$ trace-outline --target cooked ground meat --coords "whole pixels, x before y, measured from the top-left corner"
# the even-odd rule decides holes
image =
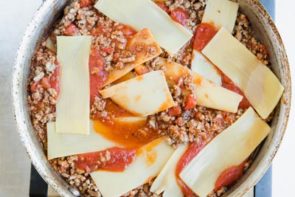
[[[172,146],[176,146],[181,143],[197,141],[199,140],[208,141],[233,123],[244,111],[240,109],[236,114],[219,111],[197,106],[192,109],[186,110],[183,105],[186,94],[190,93],[191,89],[189,77],[183,77],[178,83],[169,87],[174,99],[179,105],[173,109],[173,113],[168,110],[148,117],[148,126],[156,130],[162,135],[169,136],[169,142]],[[55,37],[59,35],[93,35],[92,47],[99,51],[105,62],[105,70],[110,71],[114,69],[122,69],[126,63],[134,62],[135,57],[131,52],[126,49],[129,33],[123,25],[114,22],[101,14],[92,6],[80,8],[80,2],[76,0],[66,7],[62,19],[57,23],[49,37],[54,45],[56,41]],[[55,84],[55,76],[59,66],[56,60],[56,52],[47,46],[45,37],[43,43],[37,48],[30,67],[30,73],[28,91],[28,101],[33,127],[46,153],[47,149],[46,123],[55,120],[55,110],[56,100],[58,93],[58,85]],[[79,191],[82,196],[101,196],[95,184],[88,173],[76,168],[75,163],[77,156],[69,156],[67,157],[55,159],[50,161],[52,166],[71,186]],[[264,64],[269,65],[269,59],[266,48],[263,44],[256,40],[253,34],[250,23],[246,16],[239,12],[233,34],[240,41],[258,57]],[[205,4],[205,0],[167,0],[165,4],[170,12],[178,8],[184,9],[188,12],[189,18],[184,25],[193,31],[200,22],[204,12]],[[189,43],[174,56],[170,56],[165,51],[161,56],[177,62],[189,68],[192,57],[192,43]],[[91,117],[96,116],[107,117],[109,113],[105,110],[106,100],[97,96],[91,106]],[[149,188],[152,181],[131,191],[123,196],[158,196],[149,192]],[[158,70],[162,68],[157,63],[157,58],[145,63],[147,70]],[[227,188],[223,188],[219,191],[211,195],[213,196],[221,196]],[[180,86],[185,87],[186,93],[183,92]]]

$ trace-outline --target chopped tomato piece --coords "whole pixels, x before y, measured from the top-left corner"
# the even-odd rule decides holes
[[[104,68],[105,64],[105,60],[104,59],[100,54],[98,50],[94,48],[94,49],[91,50],[91,52],[89,60],[90,78],[90,99],[92,104],[95,99],[95,97],[99,94],[99,90],[102,86],[105,81],[106,81],[107,77],[107,73]]]
[[[183,25],[186,25],[186,21],[188,20],[189,16],[188,12],[182,8],[178,7],[180,8],[177,8],[170,12],[172,13],[170,14],[173,20],[174,20],[179,23]]]
[[[47,89],[51,87],[50,80],[48,77],[45,77],[41,80],[41,84],[43,88]]]
[[[161,1],[156,1],[156,4],[163,10],[167,13],[169,14],[169,10],[168,6],[166,6],[165,2]]]
[[[66,27],[64,31],[64,34],[67,36],[71,36],[76,35],[79,31],[77,27],[72,23]]]
[[[38,83],[36,82],[32,83],[30,85],[30,90],[31,92],[35,92],[36,91],[38,87]]]
[[[225,186],[230,186],[236,182],[243,174],[245,165],[245,162],[242,163],[242,164],[238,166],[234,166],[227,169],[222,172],[219,176],[215,184],[215,188],[214,190],[216,191]]]
[[[226,76],[227,75],[222,74],[222,87],[226,88],[227,89],[237,93],[241,95],[242,97],[243,95],[243,98],[239,105],[239,108],[244,109],[246,109],[250,107],[251,105],[241,90],[235,85],[233,81]]]
[[[78,155],[78,159],[75,164],[78,169],[84,170],[88,172],[92,172],[99,169],[104,170],[111,171],[120,172],[124,171],[127,166],[134,160],[136,151],[132,149],[127,149],[115,147],[114,148],[110,148],[102,151],[90,153],[82,154]]]
[[[196,99],[194,95],[193,94],[189,94],[186,98],[185,107],[183,107],[187,110],[193,109],[196,105],[197,103],[196,104]]]
[[[196,29],[195,34],[193,46],[193,48],[199,51],[201,51],[209,42],[215,35],[217,32],[216,28],[211,24],[207,23],[202,23],[198,25]]]
[[[80,0],[80,7],[82,8],[91,6],[93,4],[93,0]]]
[[[109,54],[113,53],[114,52],[114,48],[110,47],[104,47],[106,48],[102,48],[101,50],[106,53]]]
[[[126,38],[130,38],[138,32],[133,28],[127,25],[124,25],[121,31],[123,32],[123,34]]]
[[[60,67],[61,66],[57,65],[54,71],[50,77],[49,80],[50,87],[56,90],[57,94],[58,95],[60,91],[60,87],[59,82],[60,84],[59,80],[60,82]]]
[[[182,111],[180,106],[176,105],[178,106],[173,107],[168,110],[168,114],[171,116],[176,116],[180,115]]]
[[[244,95],[243,98],[239,105],[239,108],[244,109],[246,109],[250,107],[251,105],[248,100]]]

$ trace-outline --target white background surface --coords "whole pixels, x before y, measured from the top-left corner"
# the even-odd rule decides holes
[[[276,23],[285,44],[289,59],[293,80],[293,97],[292,102],[293,104],[288,128],[282,144],[274,160],[273,165],[273,197],[291,197],[295,196],[295,191],[294,193],[295,185],[295,113],[294,109],[295,101],[295,40],[295,9],[294,11],[295,4],[295,0],[276,0]]]
[[[41,5],[41,0],[0,0],[0,96],[0,174],[0,197],[9,197],[28,196],[30,168],[30,162],[23,148],[18,139],[18,135],[15,129],[11,107],[10,90],[11,70],[17,49],[25,28],[36,10]],[[293,110],[291,115],[287,132],[282,145],[274,161],[273,168],[273,197],[285,197],[294,196],[295,180],[295,127],[295,114]],[[289,57],[292,73],[295,81],[295,71],[293,67],[295,63],[295,13],[294,9],[295,5],[295,1],[291,0],[276,0],[276,22],[285,43]],[[292,102],[295,103],[295,98]]]
[[[41,3],[41,0],[0,0],[0,197],[17,197],[28,196],[30,171],[30,162],[24,149],[19,140],[19,138],[15,128],[15,124],[13,120],[13,116],[11,104],[10,91],[11,71],[18,46],[26,26],[31,19],[35,11]]]

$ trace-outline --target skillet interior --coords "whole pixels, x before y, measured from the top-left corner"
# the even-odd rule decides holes
[[[34,165],[42,177],[62,196],[72,196],[78,195],[77,191],[73,190],[51,167],[33,130],[28,110],[27,101],[27,81],[29,73],[29,66],[35,50],[42,38],[51,28],[57,19],[62,15],[64,7],[67,5],[68,1],[64,0],[47,0],[38,11],[28,28],[19,49],[13,76],[13,99],[15,110],[15,115],[17,122],[18,128],[21,138]],[[262,146],[249,170],[226,194],[232,196],[239,196],[247,192],[250,188],[254,186],[267,170],[281,142],[287,123],[289,114],[291,98],[290,75],[288,63],[283,45],[279,35],[274,25],[269,16],[263,8],[260,3],[255,0],[239,0],[241,11],[248,16],[250,20],[256,35],[267,47],[270,53],[272,69],[278,77],[285,88],[285,92],[281,103],[277,106],[271,126],[272,130]]]

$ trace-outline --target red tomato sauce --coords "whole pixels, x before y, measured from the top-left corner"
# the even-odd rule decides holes
[[[78,169],[87,171],[88,172],[92,172],[98,170],[112,171],[116,172],[120,172],[124,171],[127,166],[132,163],[136,155],[136,150],[132,149],[128,149],[115,147],[114,148],[110,148],[102,151],[90,153],[82,154],[78,155],[78,159],[75,164]],[[109,159],[106,160],[102,159],[107,153],[108,151],[108,155]]]
[[[80,0],[80,7],[82,8],[90,6],[93,4],[93,0]]]
[[[215,188],[214,190],[216,191],[225,186],[230,186],[234,184],[243,174],[245,165],[245,162],[243,162],[243,163],[237,166],[233,166],[223,171],[219,176],[215,183]]]
[[[171,11],[170,15],[173,20],[183,25],[186,25],[186,21],[189,19],[189,15],[187,11],[182,8],[178,7],[180,8],[177,8]]]
[[[156,1],[156,4],[163,10],[167,13],[169,14],[169,9],[165,4],[165,2],[161,1]]]
[[[135,29],[130,26],[126,25],[119,25],[117,28],[117,29],[122,31],[123,35],[128,39],[129,39],[134,36],[137,32]]]
[[[106,102],[106,106],[105,108],[106,110],[111,116],[116,117],[120,117],[133,116],[133,114],[122,108],[116,104],[112,101],[111,100],[107,100]],[[101,117],[97,118],[100,119],[100,118]],[[110,124],[112,124],[111,122]]]
[[[184,108],[186,109],[184,110],[189,110],[194,108],[197,104],[197,101],[194,95],[192,94],[188,94],[190,95],[187,95]]]
[[[217,33],[217,29],[211,24],[207,23],[202,23],[198,25],[195,32],[193,47],[195,49],[198,51],[202,51],[202,50],[209,42],[215,35]]]
[[[95,120],[94,123],[94,127],[95,131],[107,139],[123,146],[123,147],[130,148],[138,148],[156,139],[161,136],[157,133],[157,132],[147,127],[146,123],[144,122],[132,123],[115,122],[107,121],[103,122],[99,120]]]
[[[79,31],[79,30],[75,24],[72,23],[66,27],[64,31],[64,34],[67,36],[72,36],[78,33]]]
[[[98,50],[94,48],[91,51],[91,53],[89,59],[90,79],[90,97],[91,103],[93,103],[95,98],[99,93],[98,91],[101,89],[104,83],[107,79],[107,73],[104,69],[105,63],[104,59],[100,54],[99,50]]]
[[[243,95],[243,98],[239,105],[239,108],[244,109],[246,109],[250,107],[251,105],[243,93],[234,83],[234,82],[225,75],[222,72],[221,78],[222,76],[222,86],[227,89],[237,93],[241,95],[242,97]]]
[[[170,108],[169,107],[168,114],[171,116],[177,116],[181,114],[182,112],[182,110],[180,106],[178,105]]]
[[[191,144],[190,144],[188,148],[185,152],[180,159],[177,164],[175,174],[176,172],[177,181],[184,195],[185,196],[194,197],[196,196],[192,190],[183,182],[179,176],[181,172],[188,164],[202,149],[205,145],[206,144],[200,143],[202,144],[193,143]]]

